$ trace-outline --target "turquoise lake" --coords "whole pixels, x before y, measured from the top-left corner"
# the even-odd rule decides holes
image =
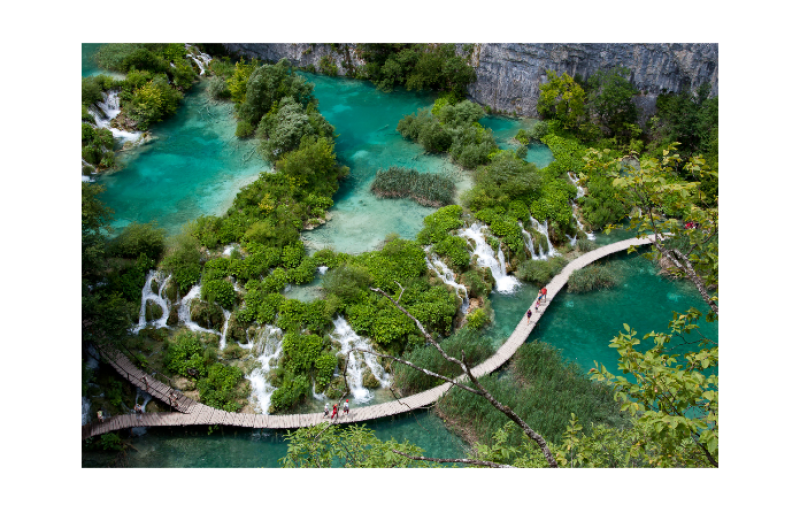
[[[239,189],[270,168],[255,152],[254,142],[241,142],[234,137],[235,125],[230,103],[209,102],[203,81],[192,88],[176,115],[152,129],[155,141],[121,155],[122,170],[98,178],[107,189],[102,198],[115,212],[115,227],[130,223],[155,221],[171,233],[201,214],[224,213]],[[424,154],[421,147],[405,140],[394,130],[401,117],[431,106],[435,95],[402,91],[383,94],[367,82],[305,74],[313,82],[321,113],[336,127],[338,159],[352,170],[337,193],[330,223],[303,235],[311,250],[329,246],[337,250],[355,253],[374,249],[390,232],[412,239],[422,226],[422,219],[434,211],[408,200],[380,200],[368,191],[376,170],[393,166],[413,167],[422,172],[449,172],[459,176],[461,190],[470,186],[470,177],[440,155]],[[616,372],[617,352],[607,346],[625,322],[640,333],[665,331],[672,311],[682,311],[692,306],[705,311],[700,295],[688,283],[671,281],[658,275],[653,264],[638,256],[618,256],[624,280],[617,288],[583,294],[563,293],[557,297],[530,338],[549,343],[562,350],[565,358],[588,370],[596,360]],[[243,429],[219,432],[192,431],[187,435],[152,428],[148,433],[131,441],[138,451],[130,450],[127,465],[138,467],[276,467],[287,446],[280,436]],[[382,438],[408,439],[424,448],[428,456],[455,457],[464,455],[465,445],[433,414],[419,412],[367,423]],[[536,289],[526,284],[510,295],[491,294],[496,317],[487,334],[499,342],[509,335],[535,297]],[[480,122],[493,131],[501,148],[512,147],[510,140],[529,121],[488,116]],[[531,145],[526,159],[544,168],[553,158],[546,146]],[[99,45],[84,45],[82,75],[87,76],[99,72],[90,57]],[[626,232],[615,232],[610,235],[597,234],[597,243],[605,244],[632,236]],[[83,466],[107,465],[106,457],[85,453]],[[299,297],[314,296],[317,283],[292,291]],[[716,323],[712,332],[703,332],[716,341]]]

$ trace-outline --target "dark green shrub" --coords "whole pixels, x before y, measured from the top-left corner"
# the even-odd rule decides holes
[[[568,282],[568,292],[583,293],[594,290],[615,287],[620,281],[620,277],[613,267],[606,265],[594,264],[577,270],[570,275]]]
[[[301,402],[308,394],[310,383],[307,375],[294,375],[290,372],[285,375],[281,386],[271,395],[270,400],[271,404],[270,408],[270,412],[274,412],[287,409]]]
[[[453,203],[455,191],[455,180],[449,176],[438,174],[425,173],[421,174],[414,169],[409,169],[398,167],[392,167],[387,170],[378,170],[370,190],[379,197],[387,198],[410,197],[422,205],[440,207]]]
[[[236,137],[243,138],[250,137],[254,133],[255,129],[251,123],[247,121],[239,121],[236,128],[235,135]]]
[[[433,250],[437,253],[447,258],[454,267],[464,269],[468,267],[471,259],[471,255],[468,249],[467,243],[464,238],[455,236],[447,235],[446,237],[434,245]]]
[[[204,280],[201,291],[201,297],[205,300],[211,303],[215,303],[228,310],[232,309],[235,303],[236,297],[236,293],[232,284],[226,280],[216,279]]]
[[[516,277],[520,279],[531,283],[538,287],[546,284],[566,266],[567,262],[565,258],[557,256],[544,260],[529,260],[525,261],[520,265],[515,273]]]
[[[236,412],[240,410],[242,406],[236,399],[240,398],[236,390],[243,378],[243,374],[242,370],[234,366],[226,366],[220,363],[216,363],[208,367],[208,376],[197,383],[201,401],[211,407],[224,410],[230,412]]]
[[[143,253],[149,258],[155,260],[159,260],[164,250],[165,244],[165,230],[158,228],[155,222],[143,224],[132,222],[123,229],[118,236],[111,240],[109,246],[109,250],[112,254],[123,257],[132,258],[136,258]]]

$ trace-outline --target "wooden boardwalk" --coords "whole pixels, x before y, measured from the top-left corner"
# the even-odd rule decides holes
[[[134,414],[115,416],[101,422],[97,421],[83,426],[82,431],[83,439],[119,429],[135,427],[183,426],[196,425],[225,425],[239,427],[281,429],[306,427],[330,420],[323,417],[323,413],[276,415],[232,413],[212,408],[188,398],[148,375],[148,393],[169,405],[169,391],[174,391],[179,397],[176,412]],[[534,312],[529,323],[524,316],[508,339],[494,355],[472,369],[473,374],[477,377],[489,374],[509,360],[520,346],[522,346],[554,298],[567,283],[570,275],[575,271],[611,254],[626,250],[630,247],[653,243],[649,237],[629,239],[614,243],[585,254],[572,261],[547,285],[548,293],[547,302],[539,307],[539,312]],[[420,393],[382,404],[352,408],[349,415],[340,415],[335,423],[354,423],[404,413],[433,403],[447,392],[453,384],[446,383]],[[145,386],[142,377],[146,375],[121,353],[100,352],[124,378],[144,390]],[[464,374],[459,379],[467,378]]]

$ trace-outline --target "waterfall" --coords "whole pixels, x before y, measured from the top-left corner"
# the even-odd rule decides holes
[[[577,212],[578,208],[577,204],[573,203],[572,208],[573,217],[575,218],[577,225],[580,230],[585,232],[589,240],[593,240],[596,238],[595,234],[590,231],[587,231],[580,221]]]
[[[455,281],[453,271],[447,267],[445,263],[440,260],[436,255],[429,252],[429,246],[426,250],[427,254],[426,259],[426,263],[429,268],[434,271],[438,278],[443,281],[446,285],[450,286],[456,289],[456,293],[462,300],[461,313],[465,315],[469,307],[469,301],[468,292],[465,286]]]
[[[365,365],[379,382],[381,387],[385,388],[391,385],[391,378],[379,364],[376,355],[353,351],[349,356],[347,362],[347,381],[354,403],[364,403],[369,401],[372,397],[368,389],[364,387],[362,383]],[[345,354],[352,349],[372,349],[369,341],[357,335],[343,317],[338,316],[334,321],[334,331],[330,336],[341,344],[340,354]]]
[[[148,301],[152,301],[159,305],[162,309],[162,317],[151,322],[154,327],[159,328],[166,327],[171,305],[169,301],[162,296],[165,288],[172,275],[170,275],[161,282],[157,293],[153,293],[151,287],[154,280],[158,282],[158,273],[152,270],[148,272],[146,281],[142,290],[142,295],[138,325],[131,330],[134,335],[147,326],[146,315],[146,306]]]
[[[221,334],[216,331],[204,328],[191,320],[191,314],[189,304],[191,300],[200,296],[200,292],[201,290],[200,285],[194,285],[186,295],[181,299],[178,311],[179,320],[183,322],[187,328],[195,332],[202,332],[214,334]]]
[[[91,403],[86,397],[82,397],[82,425],[85,425],[91,421],[90,415],[90,411]]]
[[[324,275],[327,271],[330,268],[326,266],[321,266],[317,268],[319,273],[322,275]]]
[[[472,254],[478,255],[478,266],[489,268],[495,281],[498,292],[505,293],[511,292],[521,284],[514,276],[507,275],[501,247],[498,250],[499,256],[496,256],[494,252],[487,242],[481,230],[482,226],[477,223],[473,223],[469,228],[463,228],[458,231],[458,234],[475,242],[476,247]]]
[[[573,173],[569,172],[567,175],[571,182],[576,186],[577,190],[577,192],[576,199],[584,196],[585,194],[585,189],[579,185],[579,181],[577,177],[573,177]]]
[[[210,55],[200,52],[187,43],[185,43],[185,49],[189,52],[186,56],[192,59],[196,63],[200,70],[200,76],[204,75],[209,63],[213,59]]]
[[[222,255],[228,257],[226,256],[231,256],[234,249],[239,250],[240,250],[240,246],[236,243],[232,243],[224,247],[224,249]]]
[[[111,131],[114,138],[123,139],[124,142],[134,142],[138,140],[142,134],[138,131],[130,132],[111,127],[110,123],[121,111],[119,100],[119,91],[109,91],[103,93],[104,99],[101,103],[97,104],[95,108],[89,109],[92,115],[98,128],[105,128]]]
[[[277,388],[273,387],[267,380],[270,371],[270,367],[273,363],[277,367],[277,361],[282,351],[282,339],[283,333],[281,329],[270,325],[265,325],[261,332],[254,342],[254,347],[255,351],[258,355],[257,360],[261,363],[261,367],[254,370],[245,377],[251,384],[251,399],[256,402],[262,414],[268,414],[270,403],[270,397]]]
[[[220,345],[219,349],[224,350],[226,346],[226,339],[231,312],[223,308],[223,314],[225,319],[220,339]]]
[[[547,242],[547,252],[544,254],[545,258],[554,256],[558,254],[554,248],[549,238],[548,229],[548,224],[546,219],[543,224],[540,223],[530,215],[530,220],[533,228],[545,237]]]

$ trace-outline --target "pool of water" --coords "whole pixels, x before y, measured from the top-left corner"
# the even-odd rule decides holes
[[[232,203],[240,188],[255,180],[261,172],[269,171],[271,167],[255,152],[256,144],[252,141],[240,141],[234,136],[236,123],[232,114],[232,103],[212,102],[205,92],[206,82],[199,82],[188,92],[175,115],[150,129],[155,141],[118,154],[119,171],[99,176],[96,181],[107,188],[101,198],[115,213],[113,226],[118,228],[134,221],[141,223],[155,221],[170,234],[178,232],[183,224],[205,214],[223,214]]]
[[[423,225],[422,220],[436,209],[421,206],[409,199],[379,199],[370,192],[369,188],[377,170],[396,166],[412,168],[425,173],[450,172],[457,176],[459,190],[467,189],[471,183],[468,173],[460,172],[446,155],[424,154],[422,147],[401,137],[395,128],[402,117],[432,105],[435,99],[434,94],[399,90],[389,94],[378,92],[370,82],[300,73],[315,85],[314,94],[318,98],[320,112],[335,128],[338,135],[336,149],[339,160],[350,168],[350,177],[342,183],[339,191],[334,197],[335,204],[330,211],[333,217],[327,224],[303,236],[312,249],[331,247],[340,252],[359,253],[377,248],[387,234],[394,232],[407,239],[414,238]]]
[[[510,118],[494,116],[487,116],[480,120],[481,125],[492,130],[496,141],[502,150],[519,148],[519,143],[512,143],[512,140],[516,135],[520,129],[528,129],[537,121],[532,119],[516,118]],[[525,161],[534,163],[538,168],[542,168],[546,166],[554,160],[552,153],[546,145],[542,144],[529,144],[528,151]]]
[[[129,467],[177,467],[181,468],[206,467],[281,467],[279,459],[286,455],[288,444],[283,438],[283,431],[228,428],[216,431],[209,435],[204,428],[176,429],[171,433],[165,429],[150,428],[145,435],[130,440],[135,449],[129,450],[124,464]],[[399,416],[372,421],[367,424],[381,440],[407,440],[423,448],[426,456],[446,458],[462,457],[466,455],[466,445],[447,430],[439,418],[429,412],[413,412]],[[112,459],[106,454],[85,452],[83,458],[83,467],[107,466]]]

